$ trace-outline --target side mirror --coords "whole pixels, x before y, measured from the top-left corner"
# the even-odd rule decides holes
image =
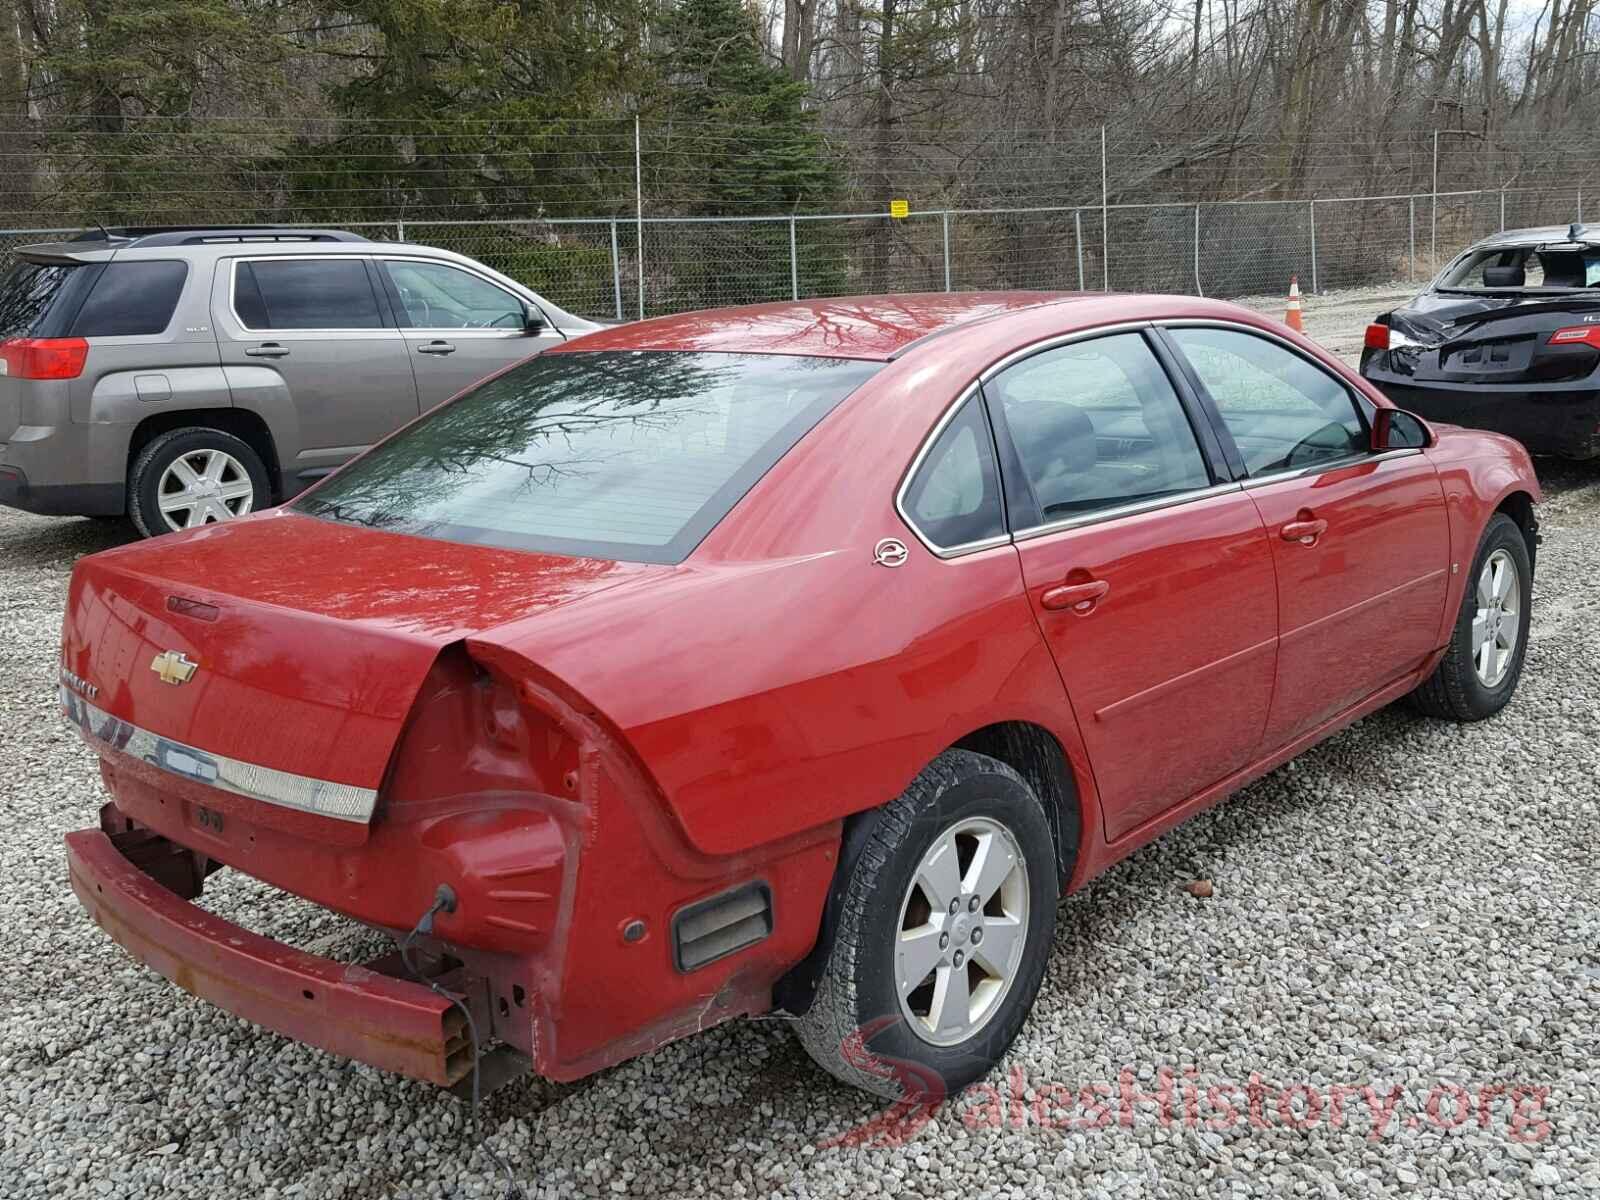
[[[1372,431],[1372,448],[1376,451],[1404,449],[1419,449],[1431,446],[1434,442],[1433,434],[1421,418],[1404,409],[1378,409]]]
[[[543,314],[532,305],[525,303],[523,307],[524,319],[524,332],[529,335],[540,333],[548,324]]]

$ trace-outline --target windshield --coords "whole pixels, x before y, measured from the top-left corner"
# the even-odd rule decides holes
[[[676,563],[685,557],[750,487],[819,420],[882,365],[832,358],[717,353],[599,352],[550,354],[533,358],[429,414],[336,474],[294,506],[311,515],[444,540],[646,562]]]
[[[1440,291],[1562,291],[1600,287],[1600,248],[1563,243],[1558,245],[1517,247],[1486,250],[1470,253],[1448,270],[1437,286]]]
[[[0,340],[34,335],[72,271],[79,269],[76,265],[41,264],[19,259],[0,282]]]

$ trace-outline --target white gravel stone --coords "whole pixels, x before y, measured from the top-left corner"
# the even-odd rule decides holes
[[[898,1146],[826,1146],[880,1108],[814,1069],[780,1020],[731,1023],[570,1086],[520,1080],[486,1102],[484,1128],[531,1196],[1106,1197],[1578,1196],[1600,1193],[1600,874],[1596,871],[1600,750],[1600,467],[1540,463],[1548,488],[1528,667],[1514,705],[1489,723],[1457,728],[1397,709],[1378,713],[1133,856],[1061,907],[1055,952],[1035,1011],[992,1084],[1002,1121],[989,1125],[972,1093]],[[501,1195],[493,1162],[463,1139],[464,1109],[437,1091],[276,1038],[192,998],[134,963],[83,915],[65,880],[61,834],[93,823],[102,795],[93,758],[55,717],[54,678],[64,587],[74,559],[125,537],[114,525],[0,513],[0,787],[6,820],[0,862],[0,1195],[7,1197],[452,1197]],[[381,949],[381,938],[226,871],[208,884],[206,906],[246,926],[323,954],[355,958]],[[1098,1084],[1115,1093],[1124,1067],[1138,1092],[1151,1095],[1163,1068],[1175,1076],[1175,1122],[1164,1128],[1151,1102],[1099,1128],[1038,1123],[1035,1106]],[[1342,1127],[1289,1128],[1276,1109],[1277,1088],[1344,1088]],[[1183,1123],[1183,1088],[1236,1087],[1241,1119],[1221,1129]],[[1508,1096],[1517,1085],[1549,1089],[1532,1127],[1513,1137]],[[1427,1110],[1430,1088],[1464,1086],[1473,1101],[1454,1128]],[[1244,1093],[1254,1075],[1272,1089],[1256,1124]],[[1198,904],[1183,884],[1210,878],[1216,894]],[[1013,1071],[1035,1098],[1014,1107]],[[1504,1088],[1479,1110],[1481,1089]]]

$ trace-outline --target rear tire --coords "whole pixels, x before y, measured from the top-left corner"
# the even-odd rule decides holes
[[[999,761],[967,750],[950,750],[931,763],[902,794],[874,815],[875,822],[848,878],[814,1000],[797,1025],[802,1044],[820,1066],[847,1083],[884,1097],[936,1103],[989,1073],[1015,1039],[1040,987],[1052,945],[1059,888],[1051,832],[1040,802],[1018,773]]]
[[[262,460],[253,448],[232,434],[208,427],[185,427],[158,435],[136,456],[128,477],[128,513],[141,535],[148,537],[242,516],[270,505],[270,481]]]
[[[1531,613],[1532,563],[1521,527],[1503,512],[1492,516],[1475,555],[1448,649],[1432,675],[1409,696],[1412,706],[1427,715],[1459,722],[1479,721],[1502,710],[1514,694],[1523,668]]]

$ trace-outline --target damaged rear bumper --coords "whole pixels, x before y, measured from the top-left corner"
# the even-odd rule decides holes
[[[86,828],[65,837],[71,885],[90,916],[119,944],[141,962],[189,992],[229,1012],[291,1038],[391,1071],[448,1087],[469,1073],[474,1055],[464,1016],[454,1004],[421,984],[312,955],[248,931],[201,909],[169,888],[126,855],[113,834]]]

